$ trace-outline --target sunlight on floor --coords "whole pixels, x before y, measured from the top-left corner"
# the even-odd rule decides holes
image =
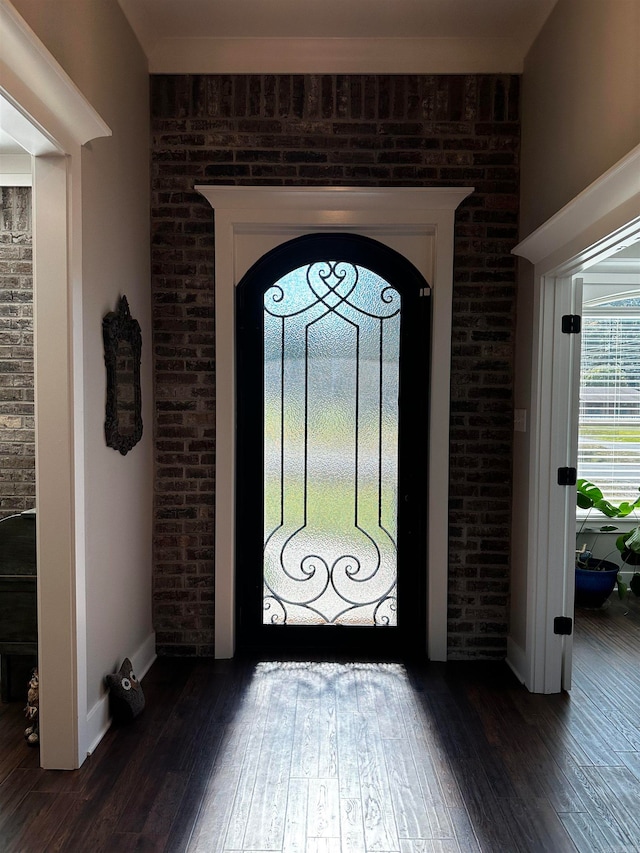
[[[200,851],[335,851],[400,850],[400,839],[412,839],[412,850],[432,839],[456,839],[456,831],[428,748],[438,749],[405,666],[395,663],[277,662],[257,663],[242,702],[227,729],[227,736],[220,748],[188,849],[189,853]]]

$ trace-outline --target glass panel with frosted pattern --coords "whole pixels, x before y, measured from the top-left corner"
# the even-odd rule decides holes
[[[400,330],[400,294],[382,278],[362,266],[340,261],[323,261],[300,267],[281,278],[265,291],[264,303],[264,624],[380,626],[397,625],[397,547],[398,411]]]

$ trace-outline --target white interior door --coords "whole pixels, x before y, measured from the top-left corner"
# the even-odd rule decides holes
[[[571,635],[559,633],[558,617],[573,619],[575,524],[575,481],[569,474],[568,485],[562,485],[564,469],[575,470],[577,458],[579,350],[580,334],[569,331],[569,318],[579,312],[579,282],[570,276],[547,276],[543,283],[543,337],[541,341],[541,367],[540,382],[545,388],[551,406],[540,420],[540,434],[544,454],[539,474],[541,479],[537,549],[539,564],[546,576],[545,583],[538,586],[539,605],[535,627],[537,647],[544,665],[542,682],[538,687],[539,692],[557,692],[564,687],[569,688],[571,675]]]
[[[581,333],[568,334],[567,373],[569,388],[567,397],[568,411],[566,437],[566,452],[569,467],[577,469],[579,406]],[[574,620],[575,577],[576,497],[575,488],[569,487],[567,497],[565,535],[565,573],[563,613]],[[561,688],[568,691],[571,687],[573,648],[573,633],[566,635],[560,635],[562,643]],[[571,306],[570,315],[581,317],[582,311],[582,278],[573,277],[568,284],[568,298]]]

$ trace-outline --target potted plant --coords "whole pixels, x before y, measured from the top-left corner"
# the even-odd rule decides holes
[[[580,606],[599,607],[606,601],[617,583],[619,597],[624,598],[629,591],[620,571],[620,565],[604,558],[594,557],[592,551],[583,546],[576,550],[576,603]],[[640,506],[640,496],[634,502],[626,501],[617,505],[605,499],[601,489],[587,479],[578,479],[577,484],[577,507],[589,510],[577,534],[577,539],[583,531],[592,509],[597,510],[608,518],[625,518]],[[621,565],[640,566],[640,526],[635,526],[630,530],[620,533],[616,540],[616,548],[620,554]],[[635,595],[640,595],[640,572],[635,571],[629,585]],[[615,525],[603,525],[598,528],[597,533],[605,533],[619,530]]]

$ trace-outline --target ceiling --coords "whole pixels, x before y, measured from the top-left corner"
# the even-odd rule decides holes
[[[24,154],[24,149],[4,130],[0,123],[0,153],[9,154]]]
[[[150,73],[522,73],[526,55],[558,0],[117,0],[148,57]],[[604,272],[627,271],[640,255],[640,241],[616,251],[597,268]]]
[[[25,151],[3,127],[3,123],[4,113],[2,109],[2,98],[0,95],[0,185],[7,185],[8,175],[27,174],[31,174],[31,168],[30,157]]]
[[[525,55],[558,0],[118,0],[148,57],[151,73],[350,73],[508,73],[521,73]]]

